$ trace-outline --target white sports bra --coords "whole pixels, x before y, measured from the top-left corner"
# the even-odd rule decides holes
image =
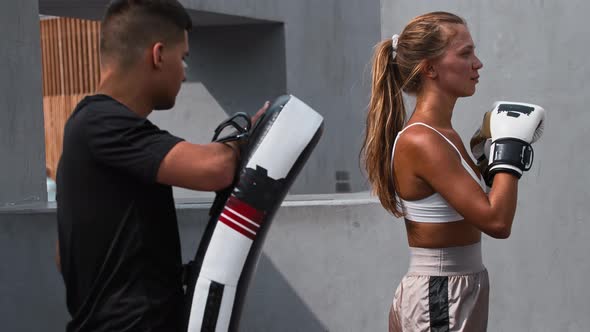
[[[401,199],[402,207],[406,219],[417,222],[436,223],[442,223],[463,220],[464,218],[452,207],[448,203],[439,193],[435,193],[423,199],[418,200],[408,201]],[[421,125],[431,129],[437,133],[447,141],[456,151],[461,159],[461,163],[466,170],[481,187],[486,192],[486,185],[482,178],[477,176],[473,170],[463,158],[457,147],[446,137],[436,129],[424,123],[418,122],[409,125],[397,134],[392,151],[392,172],[393,170],[393,159],[397,140],[402,133],[407,129],[416,125]]]

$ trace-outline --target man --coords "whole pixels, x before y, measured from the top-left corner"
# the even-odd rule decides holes
[[[67,331],[179,331],[181,326],[183,295],[181,280],[182,267],[178,229],[171,186],[178,186],[201,191],[216,191],[228,187],[232,182],[240,152],[235,143],[191,144],[158,128],[146,118],[152,111],[172,108],[184,77],[184,59],[189,53],[187,34],[193,24],[185,9],[175,0],[116,0],[109,5],[101,25],[101,80],[96,95],[87,97],[78,104],[65,126],[63,151],[57,171],[58,229],[58,261],[66,287],[68,309],[73,319],[67,324]],[[256,114],[254,121],[267,108],[267,104]]]

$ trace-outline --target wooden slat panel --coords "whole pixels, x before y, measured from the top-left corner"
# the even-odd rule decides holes
[[[96,87],[99,81],[99,75],[100,71],[99,70],[100,66],[99,61],[99,43],[100,29],[100,25],[101,24],[97,23],[92,25],[91,30],[92,30],[91,37],[91,55],[92,59],[91,63],[91,67],[96,69],[92,71],[91,82],[91,88],[93,91]]]
[[[81,99],[95,90],[99,79],[99,61],[98,61],[100,22],[66,18],[41,20],[41,33],[43,88],[43,107],[45,123],[46,157],[47,166],[50,170],[50,174],[54,178],[62,148],[63,134],[64,125],[74,108]]]
[[[65,77],[64,81],[65,85],[65,90],[61,93],[65,95],[73,93],[73,75],[72,71],[73,55],[73,47],[71,37],[71,19],[65,19],[64,22],[64,39],[63,37],[65,60],[64,64],[65,70]]]
[[[42,51],[41,53],[42,67],[42,91],[43,95],[47,95],[47,85],[48,87],[46,80],[48,76],[47,71],[48,66],[47,61],[47,53]],[[41,41],[41,50],[47,49],[46,40],[47,39],[45,35],[46,34],[46,30],[42,29],[42,21],[39,22],[40,27]]]
[[[52,56],[51,54],[52,44],[50,40],[51,36],[51,20],[41,20],[41,36],[43,44],[41,51],[44,56],[46,60],[43,64],[43,69],[46,73],[46,77],[44,79],[44,84],[46,84],[43,91],[44,95],[51,94],[52,90]]]
[[[88,77],[89,71],[88,65],[85,66],[88,52],[88,45],[86,37],[87,33],[86,32],[88,28],[87,20],[80,20],[79,39],[80,37],[80,50],[81,50],[79,58],[80,62],[81,74],[81,82],[82,80],[81,88],[81,92],[85,91],[89,91]]]
[[[98,53],[99,49],[100,22],[96,21],[91,21],[67,18],[45,20],[41,21],[42,54],[44,95],[75,94],[93,92],[99,79],[100,66]]]
[[[52,84],[51,95],[57,95],[59,92],[60,81],[59,66],[59,45],[57,39],[57,24],[58,24],[57,20],[52,20],[51,24],[50,46],[51,51],[50,55],[52,60],[51,71],[51,78]]]
[[[55,43],[53,39],[54,33],[54,29],[53,27],[55,23],[54,20],[44,20],[43,23],[42,28],[46,29],[46,34],[43,35],[47,37],[47,48],[43,48],[41,52],[47,53],[48,63],[48,75],[47,80],[49,88],[48,87],[47,91],[49,95],[55,94],[55,79],[56,81],[54,65],[55,67],[55,54],[54,56]]]
[[[79,52],[79,48],[77,34],[77,19],[70,19],[71,26],[70,27],[70,35],[72,55],[71,63],[72,69],[71,68],[72,74],[72,87],[69,93],[79,93],[81,89],[80,87],[79,72],[78,62],[79,62],[78,56]]]
[[[64,27],[63,29],[63,19],[58,19],[57,21],[56,38],[55,42],[57,47],[57,63],[58,71],[56,74],[58,78],[59,85],[55,95],[63,94],[65,90],[65,76],[64,74],[65,70],[64,65],[65,61],[63,41],[64,37],[63,36]]]
[[[79,93],[84,91],[83,86],[83,79],[82,74],[83,76],[82,65],[82,48],[80,35],[81,35],[80,29],[81,31],[80,19],[74,19],[74,28],[75,48],[76,52],[75,53],[76,67],[75,65],[76,83],[77,88],[75,93]]]

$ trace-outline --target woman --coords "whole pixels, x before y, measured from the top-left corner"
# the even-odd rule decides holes
[[[501,171],[495,174],[489,196],[478,168],[469,156],[458,133],[453,129],[451,119],[457,98],[472,96],[475,92],[482,64],[474,52],[475,46],[464,20],[452,13],[434,12],[419,16],[410,21],[401,34],[376,45],[373,67],[372,94],[368,112],[366,134],[363,150],[365,164],[369,179],[383,206],[397,217],[404,216],[411,256],[409,271],[400,284],[395,294],[389,320],[389,331],[485,331],[487,327],[489,286],[487,272],[481,260],[481,231],[495,238],[508,238],[516,208],[518,175]],[[416,108],[407,121],[402,91],[416,96]]]

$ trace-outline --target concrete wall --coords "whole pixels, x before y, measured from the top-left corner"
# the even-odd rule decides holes
[[[181,2],[190,9],[196,28],[191,34],[191,55],[189,59],[189,83],[184,87],[176,107],[170,112],[161,112],[152,116],[155,122],[173,133],[186,133],[186,129],[191,128],[188,138],[199,143],[208,142],[212,131],[222,118],[241,110],[252,114],[267,100],[272,100],[284,92],[296,95],[324,116],[326,123],[323,136],[290,192],[300,194],[336,192],[336,172],[348,173],[348,192],[367,190],[367,184],[361,173],[358,156],[362,140],[365,108],[368,102],[369,91],[366,82],[366,70],[372,47],[379,38],[380,5],[378,1],[353,1],[331,0],[322,1],[260,0],[200,1],[186,0]],[[40,0],[40,9],[43,14],[83,17],[96,19],[101,17],[106,0],[92,0],[83,2],[55,0]],[[176,197],[194,197],[200,194],[176,190]],[[207,119],[200,114],[213,112],[215,116]],[[197,104],[193,104],[196,95],[199,99]]]
[[[262,73],[267,72],[270,64],[273,72],[285,78],[284,92],[291,93],[299,97],[323,115],[326,121],[325,132],[316,149],[291,190],[292,193],[331,193],[336,191],[336,171],[342,171],[350,173],[350,191],[366,190],[366,184],[359,167],[358,154],[362,138],[364,110],[368,100],[368,87],[363,80],[372,45],[379,39],[379,3],[375,1],[365,2],[332,0],[328,1],[270,1],[183,1],[187,8],[198,10],[283,23],[285,62],[282,74],[269,62],[257,66],[255,61],[243,62],[234,66],[251,67],[251,71]],[[257,75],[239,75],[234,79],[227,79],[229,87],[240,85],[244,88],[256,87],[259,92],[238,94],[231,91],[224,91],[228,99],[234,100],[234,105],[223,104],[217,94],[213,93],[216,101],[220,103],[225,112],[232,113],[236,110],[254,112],[264,100],[274,98],[279,90],[257,86]],[[217,48],[226,49],[240,56],[244,53],[250,60],[248,44],[243,52],[218,43],[229,43],[226,39],[218,37]],[[220,71],[221,80],[226,79]],[[205,86],[209,89],[209,85],[204,81]],[[197,52],[200,43],[196,43]],[[255,38],[250,38],[258,45]]]
[[[324,197],[319,200],[302,199],[286,202],[275,217],[266,239],[261,257],[244,305],[240,331],[253,332],[300,331],[313,332],[336,331],[385,331],[387,327],[387,313],[395,285],[394,280],[401,277],[407,266],[407,256],[401,224],[393,222],[375,202],[367,198]],[[0,330],[13,332],[38,331],[63,331],[69,317],[66,310],[63,282],[54,265],[55,241],[57,237],[54,205],[48,208],[39,206],[0,210]],[[206,223],[209,202],[199,204],[178,204],[183,257],[184,262],[193,258]]]
[[[0,207],[6,205],[45,201],[47,196],[45,186],[45,153],[41,87],[41,67],[40,32],[37,5],[37,1],[24,1],[20,2],[2,1],[0,5],[0,29],[4,36],[0,52],[2,63],[0,71],[0,189]]]
[[[520,181],[518,207],[512,237],[507,241],[491,240],[485,245],[484,257],[489,268],[492,286],[491,294],[490,331],[587,331],[590,291],[584,278],[590,271],[589,245],[590,225],[589,221],[590,177],[587,172],[590,150],[586,144],[586,133],[590,118],[586,100],[589,93],[590,67],[586,58],[590,41],[585,22],[590,3],[581,0],[566,2],[529,0],[517,2],[506,0],[488,2],[454,1],[382,1],[382,36],[387,39],[394,33],[399,33],[411,17],[434,10],[452,11],[466,19],[477,47],[476,52],[484,64],[476,94],[472,97],[459,101],[454,116],[454,124],[466,142],[480,121],[482,113],[496,100],[522,101],[536,103],[545,107],[548,113],[544,136],[535,146],[535,159],[533,167]]]
[[[289,197],[277,214],[267,236],[260,261],[247,296],[240,331],[252,332],[299,331],[313,332],[336,331],[341,332],[386,331],[388,310],[397,284],[407,269],[408,251],[403,224],[390,217],[373,199],[358,194],[354,196]],[[501,241],[483,237],[484,260],[492,278],[489,331],[585,331],[590,322],[588,298],[590,294],[585,279],[589,272],[586,240],[590,235],[587,227],[576,220],[556,220],[550,225],[541,218],[534,219],[534,210],[526,200],[521,201],[514,231],[510,240]],[[53,259],[56,235],[54,207],[22,207],[0,210],[0,287],[0,319],[3,331],[63,331],[68,318],[65,303],[63,283],[55,268]],[[209,201],[198,204],[178,204],[183,261],[192,260],[205,225]]]

